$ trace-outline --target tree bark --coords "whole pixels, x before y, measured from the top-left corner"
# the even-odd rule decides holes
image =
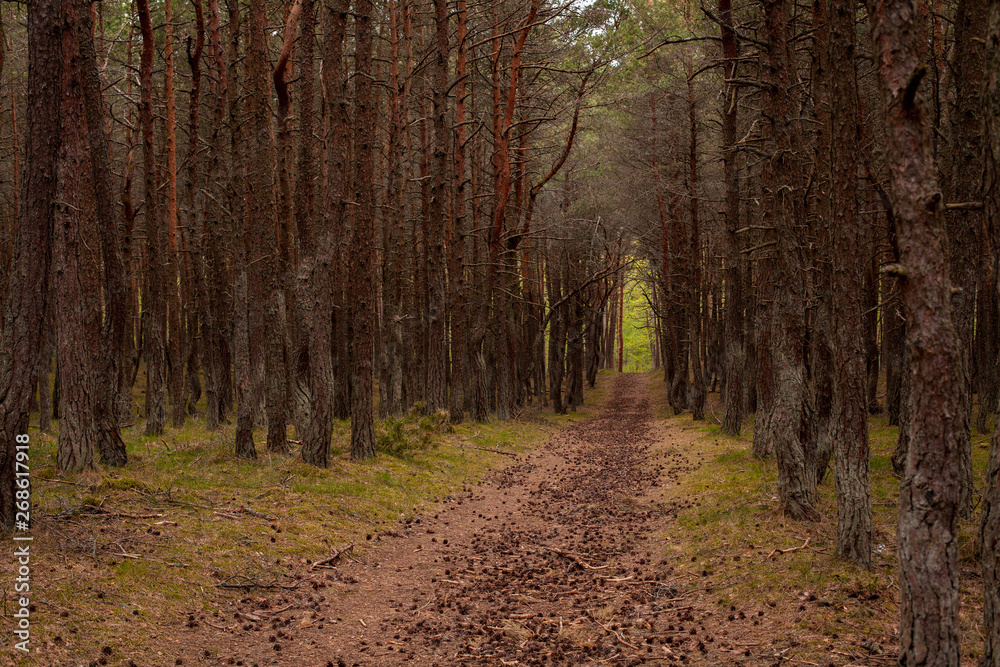
[[[958,4],[955,20],[955,49],[953,63],[956,102],[951,116],[952,124],[951,148],[952,160],[948,197],[950,201],[959,202],[973,201],[978,198],[982,173],[982,95],[985,71],[984,42],[987,20],[987,5],[979,0],[961,0]],[[980,265],[979,256],[984,240],[981,236],[983,217],[980,211],[960,209],[946,214],[947,229],[950,245],[950,279],[952,286],[952,313],[962,360],[962,372],[959,379],[961,432],[962,442],[961,470],[962,494],[960,503],[963,516],[972,516],[974,485],[973,486],[971,428],[975,299]]]
[[[871,568],[872,513],[869,464],[867,382],[864,333],[863,274],[869,262],[866,257],[868,231],[858,211],[857,190],[857,146],[861,144],[857,109],[857,79],[855,67],[855,3],[849,0],[831,3],[829,15],[829,62],[838,64],[830,70],[831,127],[830,162],[837,167],[831,171],[830,198],[832,257],[837,258],[831,273],[832,317],[833,366],[835,389],[832,415],[837,505],[837,555],[866,569]]]
[[[62,91],[60,97],[61,138],[58,164],[53,244],[53,263],[57,334],[57,356],[62,375],[62,416],[59,429],[57,464],[61,470],[76,471],[94,469],[99,433],[97,409],[99,375],[97,360],[101,343],[101,315],[99,269],[100,264],[99,247],[87,244],[85,240],[96,236],[97,202],[94,191],[94,178],[86,129],[81,73],[84,60],[80,51],[79,31],[83,13],[89,13],[89,7],[79,0],[66,0],[63,4],[62,58]]]
[[[994,272],[989,287],[1000,298],[1000,277],[996,270],[1000,263],[1000,0],[989,0],[985,48],[986,79],[983,94],[984,137],[982,143],[984,150],[984,167],[983,198],[987,227],[991,242]],[[1000,418],[993,433],[983,495],[978,540],[982,569],[984,623],[982,633],[985,639],[980,667],[1000,667]]]
[[[724,316],[725,320],[723,412],[722,432],[732,436],[738,436],[745,418],[744,386],[745,348],[743,337],[744,323],[743,275],[743,257],[737,231],[740,227],[740,187],[737,162],[738,87],[728,82],[725,87],[722,133],[723,155],[723,176],[725,183],[725,305]],[[724,75],[727,82],[735,80],[738,55],[738,43],[732,31],[732,0],[719,0],[719,13],[723,26],[721,30],[724,61]]]
[[[306,276],[309,296],[304,311],[309,317],[309,374],[310,396],[309,422],[302,439],[300,454],[304,462],[319,467],[327,467],[334,419],[333,335],[334,291],[337,255],[336,240],[342,228],[346,195],[347,167],[344,144],[347,139],[346,92],[343,50],[349,4],[348,0],[338,0],[327,8],[323,62],[324,68],[325,105],[327,116],[327,156],[329,184],[325,191],[324,214],[316,232],[315,252],[304,255],[300,272]]]
[[[124,235],[124,221],[117,200],[105,126],[107,112],[101,91],[102,85],[98,71],[90,9],[88,5],[79,9],[78,38],[83,111],[85,115],[94,198],[107,204],[96,206],[96,232],[100,238],[104,290],[106,295],[100,361],[94,360],[100,367],[101,380],[96,382],[95,409],[99,432],[97,445],[102,464],[110,466],[121,466],[127,464],[127,451],[120,432],[117,404],[122,387],[126,384],[124,368],[128,312],[127,288],[122,243]],[[47,390],[48,380],[47,373],[43,382]]]
[[[39,0],[27,6],[29,69],[27,83],[27,159],[10,272],[4,302],[0,351],[0,510],[0,519],[7,530],[13,529],[15,518],[15,437],[26,432],[32,373],[38,361],[43,326],[49,293],[49,271],[52,254],[54,207],[56,196],[56,171],[60,142],[60,107],[52,102],[61,89],[62,58],[60,49],[61,3],[55,0]]]
[[[374,252],[375,230],[374,149],[371,129],[375,124],[376,114],[372,77],[372,53],[374,4],[372,0],[355,0],[355,29],[356,33],[355,122],[354,131],[357,211],[352,231],[351,252],[352,298],[351,345],[352,388],[351,399],[351,457],[358,459],[372,459],[376,454],[373,427],[373,382],[375,327],[375,289]],[[444,310],[441,302],[440,309],[442,339]],[[443,188],[438,194],[444,196]]]
[[[940,242],[945,232],[932,152],[932,116],[920,88],[926,72],[926,10],[907,0],[867,0],[872,27],[873,48],[880,79],[885,112],[886,149],[899,242],[908,355],[910,360],[910,440],[901,490],[897,539],[900,565],[900,611],[901,665],[959,666],[961,662],[958,608],[958,518],[961,498],[960,465],[962,445],[961,395],[956,383],[961,370],[961,356],[952,319],[948,258]]]
[[[156,179],[157,169],[154,148],[154,121],[152,101],[152,70],[155,44],[148,0],[137,0],[136,6],[139,15],[142,38],[142,49],[140,61],[140,120],[143,138],[143,163],[145,196],[144,219],[146,230],[146,267],[143,295],[142,355],[146,365],[145,431],[147,435],[162,435],[166,421],[167,386],[166,371],[166,339],[167,329],[166,277],[164,273],[164,245]]]
[[[791,3],[787,0],[766,0],[765,5],[765,33],[768,45],[764,59],[765,74],[764,113],[775,154],[765,165],[762,174],[764,194],[764,225],[772,228],[774,248],[768,250],[761,264],[760,283],[781,286],[770,290],[771,303],[766,305],[770,328],[769,363],[764,369],[772,392],[771,400],[763,404],[764,418],[768,420],[777,462],[779,499],[785,513],[797,520],[820,518],[815,508],[816,482],[813,419],[805,362],[805,271],[802,221],[804,217],[800,158],[804,148],[791,94],[794,64],[789,43],[791,35],[789,20]]]

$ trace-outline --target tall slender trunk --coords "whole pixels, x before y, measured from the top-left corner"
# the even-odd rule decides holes
[[[240,119],[239,98],[237,94],[237,64],[240,60],[239,45],[242,30],[239,4],[234,0],[227,0],[230,38],[229,47],[229,83],[227,98],[231,139],[232,165],[231,169],[232,203],[235,207],[235,251],[233,255],[235,269],[233,321],[234,376],[237,419],[234,446],[236,458],[257,459],[253,435],[255,402],[253,356],[251,348],[249,301],[249,203],[246,196],[249,186],[246,177],[247,162],[244,130]]]
[[[199,295],[202,301],[201,310],[203,365],[205,375],[206,427],[213,431],[224,421],[228,404],[225,399],[226,389],[229,384],[229,368],[224,362],[228,348],[224,286],[229,284],[219,229],[225,211],[221,203],[223,196],[218,182],[224,169],[222,143],[226,114],[226,101],[229,96],[226,61],[223,51],[218,0],[208,0],[208,35],[217,76],[209,78],[213,94],[209,97],[212,110],[212,127],[207,168],[205,172],[205,189],[214,194],[204,199],[201,228],[194,233],[200,234],[203,242],[206,287]]]
[[[831,314],[836,326],[832,327],[834,386],[835,390],[832,414],[837,504],[837,555],[867,569],[871,567],[872,513],[869,464],[867,378],[864,339],[865,305],[862,301],[862,284],[865,268],[870,262],[865,255],[869,233],[858,211],[857,192],[857,147],[860,143],[857,103],[858,90],[855,67],[846,64],[855,62],[855,8],[853,4],[838,2],[831,5],[829,16],[829,62],[839,64],[830,70],[830,128],[831,164],[838,166],[831,171],[830,198],[832,257],[839,258],[831,273]]]
[[[427,365],[426,374],[427,407],[430,412],[449,406],[447,394],[447,375],[448,365],[445,327],[447,316],[445,297],[445,253],[444,246],[446,230],[451,224],[447,222],[448,148],[450,131],[447,120],[449,43],[449,13],[447,0],[434,0],[436,36],[432,68],[433,134],[431,169],[429,214],[427,236],[424,240],[427,253]]]
[[[874,50],[885,108],[886,149],[900,249],[900,262],[895,271],[903,276],[902,289],[910,370],[910,441],[901,488],[897,539],[900,568],[900,611],[901,665],[960,666],[959,586],[957,524],[961,499],[960,464],[962,444],[961,395],[956,385],[962,361],[951,314],[948,256],[940,241],[945,232],[933,157],[932,118],[920,85],[926,74],[926,10],[907,0],[868,0]]]
[[[697,109],[694,93],[694,77],[693,64],[688,62],[687,96],[689,116],[689,206],[691,226],[689,246],[691,279],[688,297],[690,318],[690,336],[692,341],[690,349],[690,363],[693,370],[693,380],[689,390],[689,402],[694,420],[703,420],[706,395],[703,356],[700,343],[702,338],[702,310],[700,306],[701,282],[701,260],[699,218],[698,124],[696,115]]]
[[[80,57],[80,81],[82,85],[82,101],[85,118],[94,196],[97,202],[108,202],[107,206],[96,206],[96,233],[100,236],[104,291],[106,296],[100,360],[93,359],[100,367],[101,380],[96,383],[95,410],[99,432],[97,445],[102,463],[111,467],[127,464],[126,448],[120,432],[117,405],[119,395],[125,382],[125,343],[128,313],[127,289],[122,245],[124,233],[122,211],[116,200],[105,122],[107,114],[101,92],[102,86],[98,71],[91,16],[88,6],[78,11],[77,37]],[[43,382],[47,389],[47,373]]]
[[[54,0],[39,0],[27,6],[29,69],[27,83],[27,159],[23,196],[20,203],[11,269],[4,302],[0,351],[0,479],[0,518],[7,529],[13,528],[15,517],[15,477],[14,473],[16,436],[26,432],[32,372],[37,362],[42,339],[41,333],[49,294],[49,271],[52,252],[54,204],[56,197],[56,168],[59,151],[60,121],[59,106],[52,103],[51,91],[60,90],[62,61],[60,51],[61,3]]]
[[[375,125],[376,112],[372,78],[372,53],[374,4],[372,0],[355,0],[356,66],[354,131],[357,210],[352,232],[351,251],[352,298],[351,347],[352,386],[351,403],[351,454],[353,458],[364,459],[372,458],[376,455],[373,428],[373,384],[375,325],[374,247],[375,243],[374,143],[371,129]]]
[[[761,263],[761,282],[778,286],[765,310],[771,326],[769,382],[773,393],[770,401],[763,406],[768,415],[777,463],[779,499],[785,513],[796,519],[817,519],[815,458],[811,398],[807,381],[805,358],[805,273],[803,231],[803,189],[800,158],[804,148],[791,94],[794,63],[789,42],[791,31],[789,23],[791,4],[788,0],[769,0],[765,5],[764,31],[768,44],[764,60],[767,89],[764,95],[764,116],[769,119],[767,131],[775,153],[762,170],[764,222],[772,228],[773,249],[768,249]]]
[[[185,417],[185,408],[183,398],[184,383],[183,342],[184,335],[181,314],[181,296],[178,290],[180,253],[178,227],[178,197],[177,172],[175,79],[173,57],[174,42],[172,0],[164,0],[165,22],[165,42],[164,46],[166,117],[167,187],[167,212],[168,240],[164,287],[167,291],[169,388],[171,407],[172,425],[176,428],[182,427]]]
[[[316,164],[314,132],[316,127],[315,110],[315,71],[316,3],[312,0],[303,0],[299,28],[299,52],[298,153],[295,180],[294,207],[294,223],[298,250],[299,270],[294,279],[297,317],[288,317],[293,346],[290,352],[290,382],[295,399],[294,418],[296,434],[300,435],[306,430],[309,419],[309,318],[313,303],[310,293],[310,277],[304,269],[306,258],[312,261],[315,253],[315,194]]]
[[[199,358],[204,347],[203,322],[206,316],[203,307],[206,302],[204,276],[204,241],[202,233],[201,214],[204,209],[202,202],[203,196],[198,188],[200,173],[199,144],[201,97],[201,69],[205,38],[204,10],[202,0],[194,0],[195,17],[194,38],[194,49],[191,48],[192,37],[187,38],[187,58],[192,78],[189,100],[188,139],[184,185],[184,224],[181,230],[183,247],[187,250],[181,262],[183,271],[182,294],[187,324],[184,344],[186,381],[185,386],[185,403],[187,414],[197,415],[197,404],[201,396],[201,382],[199,378]]]
[[[249,271],[247,292],[251,361],[255,374],[264,371],[264,377],[255,376],[255,389],[262,392],[266,399],[267,431],[266,442],[269,451],[287,452],[285,408],[284,319],[281,312],[280,301],[283,285],[277,273],[277,222],[273,179],[275,159],[272,135],[267,44],[267,8],[264,0],[252,0],[249,4],[249,33],[246,54],[248,137],[246,156],[247,200]]]
[[[268,358],[278,354],[277,362],[271,361],[272,367],[281,367],[281,378],[269,378],[268,397],[269,430],[272,424],[276,430],[268,439],[269,450],[284,453],[289,451],[285,433],[285,412],[288,407],[288,387],[294,383],[294,377],[289,381],[286,371],[295,376],[295,366],[289,367],[286,342],[296,345],[294,339],[298,331],[297,303],[292,280],[290,249],[291,229],[293,224],[292,187],[292,141],[289,117],[291,100],[286,79],[290,74],[290,60],[303,8],[303,0],[296,0],[288,10],[285,25],[282,48],[272,72],[272,77],[278,101],[277,118],[277,230],[278,246],[272,262],[272,281],[274,318],[284,325],[283,312],[287,315],[287,321],[293,323],[288,328],[292,339],[287,341],[285,327],[281,326],[281,336],[269,335]],[[303,41],[311,42],[312,36]]]
[[[989,0],[985,48],[986,81],[983,92],[984,146],[984,178],[983,199],[988,231],[991,239],[993,269],[992,280],[988,287],[994,292],[995,303],[1000,300],[1000,274],[996,271],[1000,265],[1000,0]],[[993,433],[983,496],[978,541],[981,557],[984,602],[983,606],[984,618],[983,628],[984,644],[980,667],[1000,667],[1000,418]],[[997,407],[994,403],[990,408],[995,411]]]
[[[952,202],[969,202],[978,198],[982,173],[982,95],[985,73],[984,42],[987,20],[987,5],[979,0],[960,0],[955,19],[955,51],[953,61],[956,103],[952,115],[952,163],[947,196]],[[948,213],[946,218],[950,249],[950,279],[952,286],[952,312],[962,360],[962,371],[958,388],[961,397],[960,410],[962,446],[961,466],[962,484],[961,512],[967,517],[972,514],[974,489],[971,456],[972,446],[970,433],[973,385],[973,370],[974,312],[980,262],[978,256],[985,240],[980,233],[983,223],[982,212],[962,209]]]
[[[309,420],[300,451],[303,461],[318,467],[327,467],[333,427],[334,410],[333,325],[335,275],[338,253],[336,242],[342,228],[347,189],[347,165],[344,145],[347,140],[346,89],[343,50],[349,5],[349,0],[338,0],[335,4],[328,7],[325,22],[323,79],[327,120],[327,178],[329,182],[325,191],[324,214],[316,230],[315,253],[304,255],[302,272],[307,278],[311,309],[306,311],[309,318],[309,371],[310,399]]]
[[[833,95],[831,88],[834,75],[830,50],[830,2],[826,0],[814,0],[812,16],[813,42],[812,82],[815,118],[815,189],[818,194],[815,200],[817,236],[819,240],[812,255],[815,306],[811,314],[810,343],[810,368],[816,407],[816,472],[818,481],[824,481],[833,454],[835,423],[834,409],[835,391],[835,373],[833,355],[833,331],[834,325],[832,288],[834,259],[832,232],[833,204],[832,181],[833,177],[832,142],[833,127],[832,118]]]
[[[456,103],[454,163],[454,196],[451,223],[448,267],[450,288],[451,322],[451,388],[449,410],[452,423],[459,423],[464,420],[466,357],[467,350],[465,320],[465,296],[466,286],[464,273],[466,202],[466,164],[465,153],[466,131],[465,127],[467,59],[467,0],[458,0],[457,13]]]
[[[738,55],[738,43],[732,29],[732,0],[719,0],[719,15],[723,25],[721,31],[726,82],[725,89],[722,132],[723,156],[723,175],[725,183],[725,319],[723,415],[722,431],[729,435],[738,436],[745,418],[743,393],[746,380],[744,373],[746,352],[743,337],[744,302],[743,295],[743,259],[738,232],[740,225],[740,187],[737,160],[738,87],[731,82],[735,79]]]
[[[143,290],[143,318],[142,333],[143,355],[146,365],[145,433],[149,436],[163,433],[166,420],[166,319],[166,277],[164,273],[164,249],[162,224],[157,193],[152,97],[152,69],[154,53],[154,37],[148,0],[136,0],[142,38],[142,49],[140,61],[140,123],[142,127],[144,187],[145,191],[144,220],[146,231],[146,267]]]

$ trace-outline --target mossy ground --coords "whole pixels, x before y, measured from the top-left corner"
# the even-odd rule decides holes
[[[274,592],[290,582],[288,575],[352,543],[360,555],[371,535],[457,491],[512,459],[500,452],[517,453],[542,445],[558,428],[593,415],[602,400],[610,374],[602,373],[596,388],[586,392],[586,406],[568,415],[553,415],[550,409],[526,408],[515,421],[450,425],[440,415],[410,416],[375,424],[380,453],[374,461],[356,462],[349,457],[349,421],[336,423],[329,469],[316,469],[292,455],[268,454],[257,433],[259,460],[242,462],[233,457],[234,425],[210,433],[199,418],[157,437],[144,436],[142,422],[124,430],[130,463],[121,468],[66,475],[55,468],[57,437],[32,429],[31,472],[33,481],[32,612],[31,656],[14,651],[9,621],[0,643],[9,665],[128,664],[128,657],[145,656],[140,665],[165,664],[171,631],[192,614],[215,607],[220,599]],[[14,581],[13,558],[0,561],[2,582]],[[273,588],[228,589],[218,585],[248,582]]]

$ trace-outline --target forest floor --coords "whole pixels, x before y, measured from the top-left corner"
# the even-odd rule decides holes
[[[120,533],[122,523],[148,525],[143,540],[81,554],[82,535],[59,525],[62,542],[46,547],[62,560],[51,572],[72,579],[38,611],[45,644],[32,665],[226,665],[251,666],[518,665],[891,665],[898,640],[896,567],[893,530],[898,486],[887,465],[895,430],[872,420],[872,467],[876,525],[874,567],[865,573],[835,559],[835,500],[829,478],[821,489],[822,522],[802,523],[785,520],[778,512],[773,461],[758,461],[749,454],[750,433],[735,440],[718,435],[710,406],[708,422],[668,416],[662,381],[654,374],[603,375],[578,420],[496,433],[476,424],[476,466],[438,459],[427,468],[451,477],[433,482],[414,472],[412,495],[387,502],[381,512],[337,501],[328,514],[362,512],[354,529],[330,530],[294,502],[317,502],[316,489],[276,490],[270,504],[241,505],[244,496],[213,497],[203,509],[161,501],[166,517],[72,515],[76,523],[105,521],[96,529]],[[962,532],[963,620],[968,665],[975,664],[981,606],[972,542],[973,522],[966,523]],[[209,546],[177,525],[194,517],[203,522],[191,530],[221,532]],[[160,530],[189,545],[185,556],[150,536]],[[450,447],[434,446],[403,462],[409,466]],[[220,545],[218,539],[247,543],[236,555]],[[306,540],[318,528],[326,529],[322,545]],[[404,467],[364,483],[384,483]],[[151,492],[132,491],[148,505]],[[144,574],[165,581],[135,582]],[[103,548],[110,538],[90,537]]]

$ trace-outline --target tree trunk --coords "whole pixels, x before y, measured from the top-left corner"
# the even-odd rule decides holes
[[[982,99],[985,130],[982,144],[984,148],[984,166],[983,201],[992,250],[993,276],[989,287],[1000,301],[1000,275],[996,272],[1000,264],[1000,0],[989,0],[985,48],[986,79]],[[1000,667],[1000,418],[992,435],[988,468],[985,481],[978,539],[982,569],[984,625],[982,630],[984,644],[980,667]],[[996,411],[996,404],[988,407]]]
[[[463,264],[466,244],[465,233],[466,221],[466,168],[465,153],[466,131],[465,127],[467,43],[467,0],[458,0],[457,17],[456,100],[454,178],[455,189],[450,233],[448,274],[451,291],[451,389],[449,405],[451,423],[461,423],[464,419],[466,359],[465,295],[466,287]]]
[[[376,114],[372,76],[372,55],[374,3],[370,0],[355,0],[356,57],[354,142],[355,146],[357,211],[353,227],[351,250],[352,301],[351,344],[352,387],[351,402],[351,456],[357,459],[371,459],[376,455],[373,428],[373,381],[375,328],[375,288],[374,253],[375,231],[374,148],[371,128],[375,126]],[[444,309],[441,302],[439,314],[442,319],[442,338]]]
[[[234,264],[236,269],[234,283],[234,313],[233,320],[234,378],[237,418],[234,448],[235,458],[256,459],[257,455],[253,437],[255,399],[251,342],[249,304],[249,202],[246,196],[249,185],[246,178],[247,160],[245,153],[243,128],[240,119],[237,89],[237,64],[240,58],[239,47],[241,28],[239,5],[235,2],[228,5],[230,38],[229,53],[230,72],[228,94],[229,120],[232,139],[232,203],[236,207]]]
[[[887,162],[891,180],[900,251],[903,305],[906,316],[907,349],[910,362],[910,403],[909,448],[901,487],[898,533],[901,599],[901,665],[959,666],[961,661],[958,607],[958,517],[961,497],[960,464],[962,445],[961,395],[956,385],[961,369],[961,356],[952,321],[948,258],[940,242],[945,233],[940,192],[936,189],[931,117],[919,84],[926,73],[926,11],[907,0],[869,0],[873,45],[884,100]]]
[[[146,364],[145,431],[147,435],[162,435],[166,421],[167,384],[166,373],[166,343],[167,307],[165,290],[167,282],[164,272],[164,246],[156,179],[157,170],[154,149],[154,122],[152,100],[152,70],[154,54],[154,37],[149,8],[148,0],[136,0],[142,38],[142,50],[140,62],[140,123],[142,127],[144,186],[145,191],[144,220],[146,231],[146,268],[143,295],[143,319],[142,330],[143,358]]]
[[[59,153],[60,122],[59,105],[52,102],[60,88],[62,60],[60,49],[62,20],[59,1],[39,0],[27,6],[28,25],[27,34],[30,65],[27,82],[27,160],[11,266],[4,302],[0,351],[0,510],[0,518],[8,531],[15,526],[15,444],[17,435],[25,434],[32,373],[38,361],[49,289],[49,270],[52,253],[54,205],[56,198],[56,170]]]
[[[97,55],[95,51],[90,5],[78,9],[77,37],[79,46],[83,109],[86,119],[94,197],[107,205],[96,205],[96,233],[100,236],[105,295],[104,319],[100,354],[101,358],[92,360],[100,367],[101,380],[96,381],[95,410],[99,432],[98,449],[102,464],[110,466],[121,466],[127,464],[127,451],[120,432],[117,407],[118,397],[125,382],[124,363],[125,336],[127,331],[128,305],[122,242],[124,231],[121,210],[116,200],[105,125],[107,115],[101,91],[102,85],[97,68]],[[47,390],[48,380],[47,373],[43,382]]]
[[[833,2],[829,14],[829,62],[838,64],[830,70],[830,94],[831,106],[830,163],[837,166],[831,171],[830,198],[832,257],[836,257],[831,276],[832,334],[835,393],[832,415],[837,505],[837,555],[866,569],[871,568],[872,513],[869,465],[867,375],[864,342],[865,305],[862,300],[863,274],[869,262],[866,257],[868,231],[858,211],[857,192],[857,147],[860,143],[857,103],[858,94],[855,61],[855,7],[853,3]]]
[[[987,5],[979,0],[961,0],[958,4],[955,21],[955,51],[953,61],[956,102],[952,115],[952,159],[950,184],[947,195],[952,202],[968,202],[978,198],[982,173],[982,94],[985,72],[984,41],[987,19]],[[962,439],[961,478],[962,485],[961,510],[963,516],[971,516],[973,507],[973,489],[971,427],[974,324],[974,312],[980,262],[979,256],[985,240],[981,236],[983,217],[980,211],[960,209],[946,214],[947,229],[950,245],[950,279],[952,286],[952,313],[962,360],[962,372],[959,378],[961,434]]]
[[[736,146],[738,113],[738,87],[734,84],[727,84],[725,90],[722,131],[723,157],[723,176],[725,183],[725,312],[724,375],[722,432],[732,436],[739,435],[745,416],[744,387],[746,380],[744,373],[746,355],[744,341],[743,257],[738,232],[740,225],[740,186],[737,165],[738,150]],[[732,29],[732,0],[719,0],[719,13],[723,26],[721,30],[726,81],[735,79],[738,54],[738,43]]]
[[[691,284],[688,293],[690,320],[690,363],[693,370],[693,381],[689,389],[688,400],[694,420],[704,420],[704,408],[706,397],[703,357],[701,352],[702,328],[702,311],[700,307],[701,281],[701,263],[699,217],[698,168],[698,126],[696,113],[697,109],[694,94],[694,79],[693,64],[689,62],[687,86],[688,91],[689,129],[689,177],[688,182],[689,208],[691,225],[689,247],[689,259]]]
[[[337,254],[336,241],[343,223],[348,167],[343,143],[347,140],[346,92],[343,50],[349,4],[348,0],[339,0],[327,9],[324,51],[324,71],[325,103],[327,118],[327,155],[329,184],[325,191],[324,214],[316,233],[315,252],[304,256],[301,273],[307,276],[308,306],[302,312],[309,317],[309,369],[310,399],[309,420],[299,451],[304,462],[319,467],[327,467],[334,418],[333,335],[334,290]]]
[[[764,95],[764,113],[775,153],[765,165],[762,174],[764,193],[764,224],[773,228],[773,246],[762,260],[760,282],[781,286],[773,291],[773,301],[768,307],[771,331],[769,340],[771,400],[763,406],[773,439],[777,463],[779,500],[785,513],[797,520],[820,518],[814,506],[816,499],[815,443],[805,361],[805,281],[801,163],[799,158],[804,148],[791,94],[794,63],[788,41],[791,35],[789,20],[791,3],[787,0],[769,0],[765,5],[765,34],[769,44],[764,58],[767,88]]]
[[[79,31],[83,13],[89,13],[89,7],[77,0],[67,0],[63,5],[61,124],[61,143],[56,175],[57,179],[52,271],[54,276],[58,362],[62,371],[63,407],[59,431],[57,463],[60,470],[77,471],[94,469],[99,433],[97,409],[99,376],[97,359],[102,341],[100,333],[101,314],[99,270],[100,262],[99,249],[84,242],[96,235],[97,202],[94,191],[94,174],[89,156],[90,148],[86,132],[81,70],[84,60],[80,52]]]

